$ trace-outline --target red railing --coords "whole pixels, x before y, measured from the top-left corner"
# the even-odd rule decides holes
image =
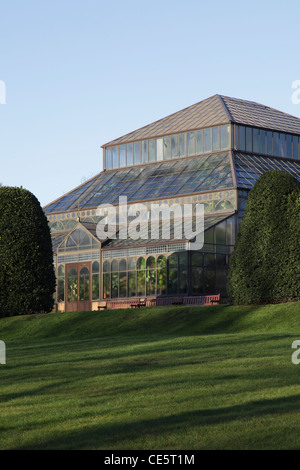
[[[156,306],[184,305],[208,305],[219,304],[220,300],[220,293],[215,295],[193,296],[172,297],[150,298],[138,298],[134,299],[114,300],[106,300],[106,309],[110,309],[131,308],[147,306],[147,307]]]

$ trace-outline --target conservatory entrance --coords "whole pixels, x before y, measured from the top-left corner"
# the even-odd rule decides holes
[[[91,262],[84,262],[71,264],[66,265],[66,275],[65,284],[66,288],[65,299],[65,312],[78,311],[86,311],[91,310]]]

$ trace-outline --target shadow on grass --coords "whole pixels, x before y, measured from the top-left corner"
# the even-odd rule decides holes
[[[187,430],[193,428],[199,428],[199,436],[201,432],[201,427],[228,423],[239,420],[249,420],[263,417],[269,415],[283,415],[284,413],[297,412],[300,408],[300,395],[299,394],[288,397],[262,400],[250,402],[245,404],[215,409],[200,410],[152,419],[137,421],[138,422],[119,423],[100,426],[84,426],[84,428],[68,433],[58,432],[58,438],[38,443],[33,442],[25,446],[20,447],[17,449],[105,449],[109,448],[118,449],[125,442],[133,445],[135,440],[139,441],[141,438],[149,439],[150,444],[152,439],[162,437],[166,433],[183,433]]]

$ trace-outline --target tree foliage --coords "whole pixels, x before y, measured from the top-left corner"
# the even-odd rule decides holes
[[[250,192],[244,216],[241,223],[235,247],[231,259],[227,289],[229,297],[232,303],[239,304],[271,303],[281,302],[300,298],[300,185],[299,181],[286,172],[274,170],[262,174]]]
[[[0,316],[8,316],[23,313],[50,312],[53,307],[53,294],[55,290],[55,275],[53,265],[53,256],[50,232],[47,219],[36,197],[30,191],[20,188],[0,187]]]

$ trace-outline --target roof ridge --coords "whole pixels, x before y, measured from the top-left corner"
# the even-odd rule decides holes
[[[234,120],[228,108],[223,99],[223,96],[221,95],[217,95],[227,115],[231,122],[234,122]]]

